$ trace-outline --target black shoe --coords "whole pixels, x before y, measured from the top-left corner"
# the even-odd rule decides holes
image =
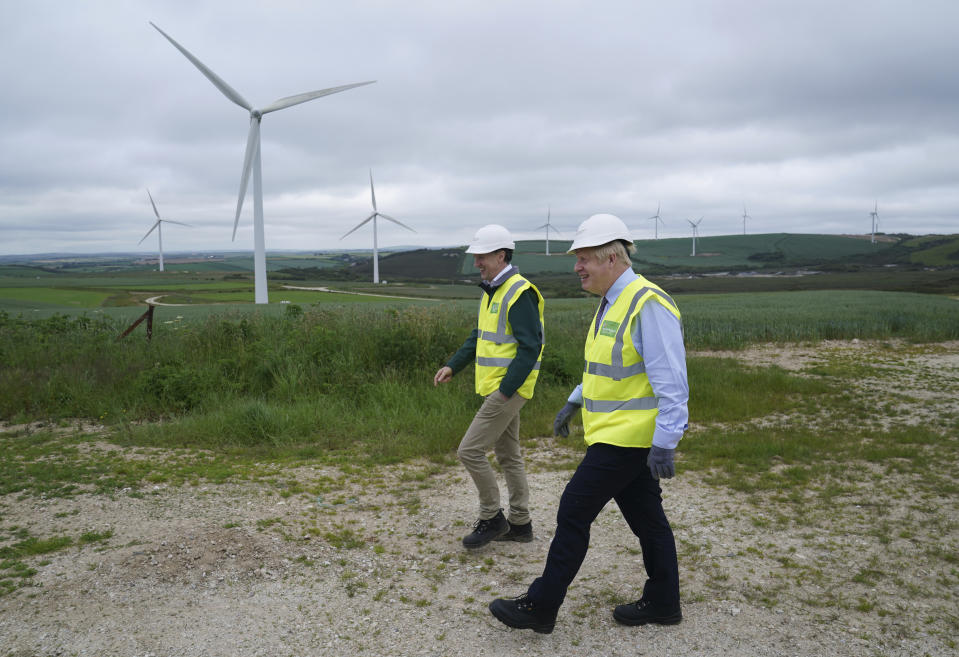
[[[496,541],[504,541],[529,542],[533,541],[532,525],[531,521],[523,525],[519,525],[509,522],[509,528],[508,532],[494,539]]]
[[[666,625],[678,624],[682,619],[681,609],[677,606],[674,610],[666,610],[665,614],[662,609],[656,609],[647,601],[641,599],[636,602],[617,606],[613,611],[614,618],[618,623],[633,626],[651,623]]]
[[[510,528],[508,523],[501,510],[493,518],[487,519],[480,519],[475,523],[473,532],[462,539],[463,546],[470,549],[477,549],[486,545],[497,538],[506,534]]]
[[[514,599],[496,599],[489,604],[489,609],[496,618],[507,626],[518,629],[531,629],[538,633],[548,634],[553,631],[558,610],[539,609],[524,595]]]

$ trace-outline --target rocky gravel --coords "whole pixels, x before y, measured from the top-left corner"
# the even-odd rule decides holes
[[[907,494],[872,507],[869,486],[837,497],[834,510],[814,509],[806,520],[780,504],[710,485],[707,473],[683,473],[664,484],[664,501],[679,547],[684,620],[677,626],[620,627],[612,619],[614,605],[637,598],[644,579],[638,544],[613,504],[603,511],[593,528],[589,554],[550,635],[507,629],[492,618],[485,607],[495,597],[518,595],[541,572],[553,528],[555,508],[577,454],[542,437],[527,446],[535,540],[530,544],[496,543],[469,553],[459,544],[476,514],[475,490],[460,467],[417,463],[365,470],[302,466],[285,470],[281,477],[300,486],[288,496],[274,482],[254,481],[176,487],[150,484],[140,489],[46,499],[17,494],[0,497],[0,526],[25,528],[34,537],[101,532],[108,539],[51,553],[30,563],[37,570],[31,585],[0,597],[0,656],[21,657],[56,655],[178,656],[263,655],[531,655],[791,657],[955,656],[959,595],[955,558],[941,558],[959,544],[955,495],[925,496],[926,512]],[[884,486],[909,490],[913,475],[885,474]],[[874,531],[891,517],[904,519],[909,533]]]

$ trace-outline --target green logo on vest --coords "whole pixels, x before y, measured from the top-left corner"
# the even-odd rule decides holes
[[[621,323],[610,320],[605,320],[602,324],[599,333],[604,336],[609,337],[615,337]]]
[[[499,309],[499,302],[495,302],[490,304],[489,311],[490,313],[494,314],[498,313]]]

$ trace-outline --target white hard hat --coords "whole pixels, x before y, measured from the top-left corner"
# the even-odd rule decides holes
[[[568,252],[571,253],[580,248],[600,246],[616,240],[622,240],[632,244],[632,239],[628,228],[620,218],[611,214],[594,214],[580,224]]]
[[[493,252],[502,249],[515,249],[515,244],[509,231],[504,227],[498,224],[490,224],[480,228],[476,233],[466,250],[466,253],[475,254],[484,254]]]

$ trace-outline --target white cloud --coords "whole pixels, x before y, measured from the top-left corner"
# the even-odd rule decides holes
[[[191,230],[164,232],[165,250],[251,248],[252,195],[246,201],[236,242],[229,241],[249,119],[147,23],[155,22],[256,105],[308,90],[376,78],[378,83],[267,115],[261,125],[267,248],[368,248],[372,240],[365,227],[341,242],[340,236],[369,213],[368,171],[373,168],[381,208],[417,230],[415,235],[387,222],[381,225],[381,244],[462,244],[482,223],[497,221],[531,237],[550,205],[554,224],[567,231],[596,210],[617,212],[638,231],[653,232],[648,218],[661,202],[666,234],[684,235],[685,218],[703,216],[702,235],[739,233],[744,202],[756,231],[863,232],[877,199],[885,231],[958,232],[959,84],[953,70],[959,55],[959,6],[951,2],[735,2],[707,1],[649,4],[625,0],[590,2],[388,2],[365,0],[337,6],[307,2],[52,2],[10,3],[0,26],[0,86],[0,252],[132,250],[153,218],[144,188],[149,187],[169,217],[195,224]]]

